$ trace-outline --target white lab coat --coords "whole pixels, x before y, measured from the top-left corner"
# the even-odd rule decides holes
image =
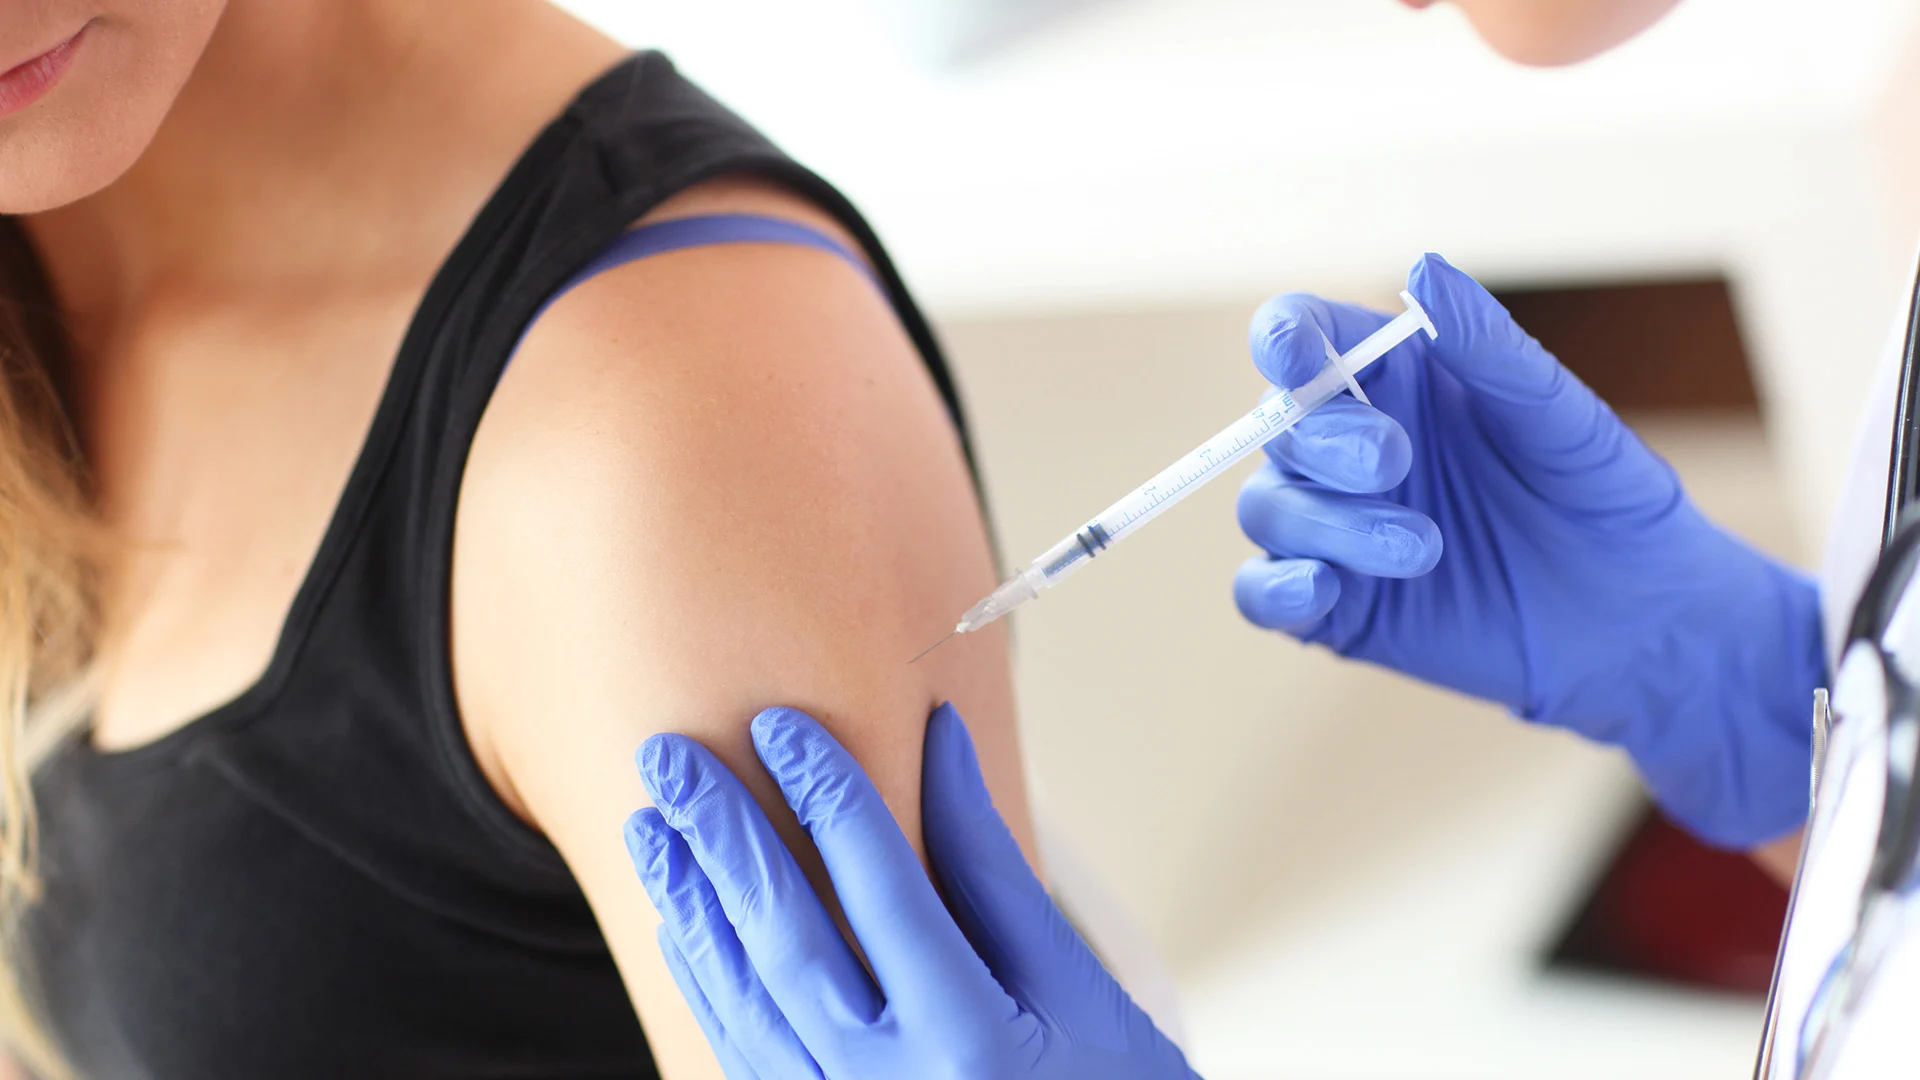
[[[1843,718],[1836,724],[1823,771],[1819,816],[1832,815],[1832,825],[1811,834],[1784,945],[1777,990],[1777,1028],[1769,1080],[1793,1080],[1801,1035],[1816,988],[1851,936],[1859,905],[1859,890],[1878,835],[1885,790],[1885,739],[1866,736]],[[1880,362],[1820,576],[1823,616],[1831,671],[1840,674],[1841,650],[1854,607],[1877,557],[1882,534],[1901,352],[1909,325],[1903,305]],[[1855,1017],[1833,1080],[1872,1080],[1920,1077],[1920,957],[1920,925],[1915,925],[1894,950]],[[1854,691],[1877,694],[1873,686],[1835,686],[1836,704]],[[1920,652],[1920,634],[1910,634],[1895,649]]]

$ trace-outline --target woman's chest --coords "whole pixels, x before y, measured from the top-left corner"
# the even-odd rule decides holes
[[[89,1078],[472,1077],[508,1075],[644,1076],[645,1046],[610,958],[576,892],[556,880],[521,886],[464,869],[474,847],[421,797],[434,781],[416,773],[412,793],[399,790],[365,752],[341,752],[300,767],[272,729],[284,717],[268,715],[233,739],[196,738],[183,753],[97,757],[82,749],[57,760],[40,779],[46,893],[22,927],[26,958],[51,1027]]]
[[[399,289],[293,304],[235,300],[196,315],[157,316],[124,332],[84,369],[80,414],[102,513],[112,537],[101,646],[103,685],[94,736],[103,747],[122,748],[151,741],[239,694],[266,669],[287,611],[336,507],[374,415],[414,299]]]

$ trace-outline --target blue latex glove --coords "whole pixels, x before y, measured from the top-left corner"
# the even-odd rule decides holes
[[[1246,562],[1234,582],[1238,607],[1253,623],[1509,707],[1525,719],[1560,726],[1628,752],[1664,811],[1700,837],[1723,846],[1747,847],[1782,836],[1805,818],[1812,693],[1825,672],[1814,585],[1711,524],[1696,510],[1673,473],[1594,394],[1521,329],[1481,286],[1434,254],[1414,266],[1407,285],[1439,329],[1437,341],[1418,334],[1359,376],[1377,411],[1347,397],[1330,403],[1269,446],[1270,460],[1243,487],[1238,510],[1244,532],[1270,555]],[[1381,313],[1292,294],[1268,302],[1252,321],[1251,342],[1256,364],[1279,387],[1298,387],[1324,365],[1322,329],[1343,352],[1387,320]]]
[[[764,814],[738,780],[700,744],[681,736],[655,736],[638,753],[640,772],[658,807],[638,811],[626,824],[626,838],[637,869],[662,919],[661,950],[731,1080],[1070,1080],[1198,1080],[1182,1056],[1109,975],[1047,895],[991,802],[963,723],[951,706],[942,706],[929,720],[923,769],[923,820],[928,852],[949,903],[945,904],[861,766],[813,719],[790,708],[764,711],[751,725],[756,752],[825,859],[844,913],[874,973],[870,978]]]

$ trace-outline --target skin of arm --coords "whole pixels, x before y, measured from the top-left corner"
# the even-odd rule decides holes
[[[858,757],[917,846],[923,724],[933,706],[950,698],[969,717],[993,794],[1031,858],[1033,849],[1014,721],[1005,633],[969,634],[910,667],[907,661],[996,583],[988,538],[955,429],[924,366],[881,293],[857,269],[821,251],[769,245],[729,245],[658,255],[603,274],[566,296],[534,327],[505,376],[474,441],[456,524],[452,619],[455,682],[471,747],[503,800],[556,844],[593,905],[668,1080],[721,1076],[657,951],[655,914],[634,873],[619,832],[628,813],[648,802],[632,760],[645,737],[666,730],[697,736],[750,784],[818,882],[825,877],[752,752],[747,724],[761,707],[787,703],[813,712]],[[800,200],[747,182],[713,183],[663,205],[650,219],[720,211],[771,213],[820,227],[858,249],[827,217]]]

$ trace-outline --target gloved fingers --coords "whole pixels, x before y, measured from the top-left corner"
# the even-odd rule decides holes
[[[642,745],[638,758],[642,778],[664,821],[682,838],[754,968],[760,973],[772,998],[809,1043],[839,1035],[839,1028],[872,1022],[884,1008],[879,992],[789,851],[747,789],[718,759],[691,738],[669,734],[655,736]]]
[[[1380,498],[1347,494],[1287,480],[1270,462],[1255,472],[1242,487],[1238,503],[1239,522],[1247,537],[1271,555],[1319,560],[1365,575],[1393,578],[1409,578],[1426,574],[1438,563],[1443,548],[1440,530],[1432,520],[1420,512]]]
[[[1334,489],[1355,493],[1375,493],[1389,491],[1405,480],[1413,460],[1411,440],[1399,422],[1377,409],[1343,394],[1329,401],[1266,445],[1267,456],[1283,469]]]
[[[1311,559],[1279,559],[1260,554],[1246,560],[1235,575],[1234,594],[1237,607],[1247,620],[1260,627],[1285,632],[1310,641],[1315,629],[1332,611],[1343,593],[1338,573],[1326,563]]]
[[[891,1008],[907,1015],[948,1022],[957,1017],[997,1012],[1010,1004],[940,898],[893,815],[863,769],[817,721],[796,709],[775,708],[762,711],[752,723],[752,736],[758,755],[822,855],[847,919]]]
[[[1471,391],[1476,418],[1516,471],[1543,497],[1566,508],[1605,513],[1640,507],[1663,508],[1680,490],[1671,470],[1639,440],[1596,395],[1511,319],[1511,314],[1478,283],[1436,254],[1428,253],[1409,272],[1408,290],[1426,309],[1440,335],[1428,348],[1429,355]]]
[[[758,1073],[747,1063],[727,1033],[725,1026],[718,1017],[711,1002],[690,969],[685,958],[667,926],[663,923],[657,930],[657,939],[665,962],[676,984],[693,1013],[718,1061],[727,1080],[760,1080]]]
[[[821,1075],[812,1057],[764,985],[723,908],[711,882],[698,863],[687,841],[668,824],[660,810],[648,807],[633,814],[626,824],[625,837],[632,860],[663,922],[659,937],[670,967],[677,961],[686,969],[674,973],[683,995],[699,1017],[703,1004],[713,1023],[702,1017],[702,1025],[717,1053],[729,1029],[739,1037],[729,1044],[747,1067],[745,1075],[817,1080]]]
[[[943,704],[930,717],[925,743],[922,789],[923,822],[930,861],[944,889],[950,910],[1000,985],[1017,1000],[1042,1013],[1061,1013],[1077,1005],[1108,1001],[1118,987],[1048,894],[993,803],[964,722],[951,704]]]
[[[1330,340],[1336,350],[1344,353],[1390,320],[1390,316],[1356,305],[1329,301],[1307,293],[1291,293],[1271,298],[1257,310],[1249,325],[1249,345],[1256,367],[1270,383],[1283,389],[1294,389],[1313,379],[1327,364],[1326,342]]]

